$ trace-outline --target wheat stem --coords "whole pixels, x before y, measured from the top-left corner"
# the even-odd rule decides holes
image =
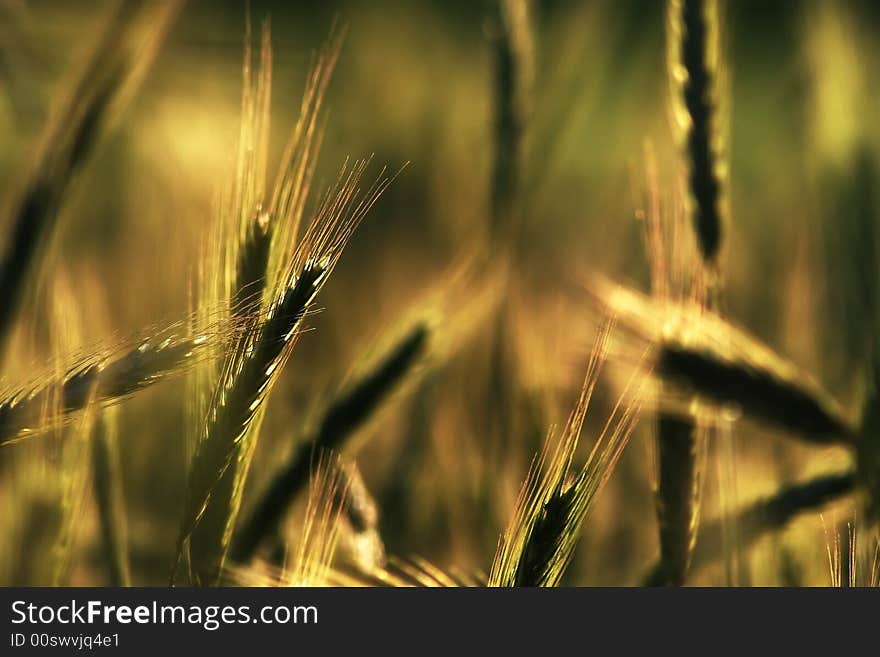
[[[121,467],[118,450],[117,428],[113,411],[109,410],[102,413],[92,434],[91,444],[92,448],[93,487],[99,514],[102,538],[110,574],[110,582],[112,586],[131,586],[127,547],[126,529]]]
[[[783,489],[770,497],[756,502],[740,510],[735,516],[741,548],[746,548],[768,533],[782,529],[794,518],[805,512],[818,509],[852,492],[857,484],[856,473],[848,471],[843,473],[821,476],[807,482],[793,485]],[[722,519],[716,519],[702,526],[690,568],[696,570],[720,558],[723,551],[724,540]],[[661,586],[670,582],[661,563],[656,563],[643,580],[644,586]]]
[[[572,472],[572,463],[588,408],[606,352],[611,329],[610,322],[602,331],[593,350],[581,393],[558,442],[553,446],[552,434],[548,439],[543,452],[534,462],[521,491],[514,517],[501,536],[488,580],[488,586],[521,587],[558,587],[573,556],[583,522],[590,510],[594,500],[609,478],[627,443],[638,417],[637,395],[631,397],[632,378],[611,413],[582,469]]]

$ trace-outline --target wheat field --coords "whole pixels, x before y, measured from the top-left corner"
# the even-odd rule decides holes
[[[750,0],[453,0],[185,2],[181,0],[0,0],[0,579],[4,586],[879,586],[880,582],[880,168],[880,11],[868,0],[757,2]]]

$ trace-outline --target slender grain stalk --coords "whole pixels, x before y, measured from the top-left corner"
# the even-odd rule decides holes
[[[531,111],[535,50],[532,30],[530,0],[494,0],[494,130],[492,170],[489,188],[490,216],[489,234],[491,251],[503,270],[505,288],[512,289],[515,271],[512,265],[521,228],[527,129]],[[494,318],[489,336],[487,395],[487,434],[490,445],[489,462],[501,469],[512,452],[508,446],[518,431],[520,401],[517,386],[517,357],[510,330],[513,301],[510,294],[505,294]]]
[[[868,389],[862,413],[858,440],[856,448],[859,483],[867,493],[865,510],[867,519],[875,523],[880,521],[880,353],[875,352],[868,377]]]
[[[352,559],[358,568],[367,572],[384,566],[386,559],[384,542],[379,531],[379,506],[369,491],[355,462],[347,462],[339,458],[334,465],[341,471],[340,478],[348,484],[338,489],[336,503],[341,511],[341,520],[343,524],[342,540],[347,546]]]
[[[99,514],[102,539],[112,586],[131,586],[127,543],[125,513],[122,485],[122,477],[117,440],[117,426],[113,409],[108,409],[100,417],[92,434],[91,444],[92,460],[93,488]]]
[[[790,486],[765,499],[756,502],[736,512],[736,523],[739,530],[739,539],[744,550],[763,536],[784,527],[794,518],[806,512],[818,509],[853,492],[857,484],[856,472],[848,471],[841,473],[821,476],[807,482]],[[700,533],[700,537],[693,555],[691,567],[696,570],[717,560],[722,556],[724,543],[723,519],[717,519],[704,523]],[[661,562],[653,566],[644,580],[645,586],[662,586],[669,582]]]
[[[662,562],[672,583],[678,587],[684,583],[692,551],[696,541],[699,516],[702,473],[700,469],[704,441],[705,427],[700,427],[696,413],[676,414],[659,407],[656,416],[656,511]],[[646,218],[646,240],[650,262],[652,298],[660,305],[666,304],[671,298],[679,301],[687,297],[685,276],[692,273],[695,254],[678,246],[686,225],[682,226],[686,218],[677,208],[665,212],[661,202],[653,152],[646,147],[646,177],[649,195],[649,208]],[[667,394],[666,384],[661,382],[659,394],[662,398]]]
[[[246,523],[239,532],[231,553],[233,561],[243,563],[251,559],[264,539],[274,534],[296,495],[301,491],[307,482],[311,460],[316,450],[341,450],[352,435],[381,405],[386,398],[401,382],[426,352],[429,334],[427,326],[419,324],[404,337],[372,370],[341,393],[328,407],[314,437],[302,443],[282,470],[277,474],[261,497]]]
[[[689,162],[689,187],[690,213],[701,257],[712,282],[704,294],[698,294],[698,302],[714,308],[720,302],[718,279],[714,272],[721,243],[721,159],[717,147],[717,119],[714,104],[716,61],[712,51],[717,49],[717,9],[711,0],[670,0],[670,21],[671,83],[680,86],[675,95],[683,101],[680,125],[684,132],[685,152]],[[657,421],[658,467],[657,512],[662,557],[671,581],[677,585],[684,584],[691,552],[695,543],[698,524],[701,474],[699,470],[700,434],[696,415],[673,417],[661,412]]]

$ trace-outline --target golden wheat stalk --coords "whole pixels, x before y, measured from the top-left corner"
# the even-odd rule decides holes
[[[695,396],[721,409],[734,410],[746,416],[781,429],[792,436],[812,444],[839,444],[851,447],[861,443],[857,424],[850,419],[839,403],[808,374],[750,334],[719,316],[691,303],[667,303],[661,305],[632,289],[599,283],[597,293],[599,302],[611,312],[616,312],[619,326],[634,338],[637,354],[648,344],[653,350],[654,376],[675,386],[688,396]],[[661,399],[660,404],[669,404],[671,410],[681,412],[674,399]]]
[[[340,467],[338,454],[322,451],[317,456],[311,472],[308,498],[305,511],[298,526],[298,538],[285,543],[283,563],[280,568],[263,562],[256,562],[247,566],[230,566],[229,573],[233,581],[244,586],[318,586],[327,585],[334,570],[332,566],[339,539],[340,521],[346,512],[344,506],[350,482],[345,468]]]
[[[53,373],[40,377],[37,381],[6,392],[0,399],[0,447],[41,433],[56,423],[69,421],[92,402],[103,405],[115,404],[137,392],[184,370],[206,355],[209,347],[222,340],[223,331],[233,332],[231,327],[217,329],[193,337],[177,334],[171,330],[157,331],[153,337],[112,349],[100,349],[95,353],[84,356],[64,373]]]

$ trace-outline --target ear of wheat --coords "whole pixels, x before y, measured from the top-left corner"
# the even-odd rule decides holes
[[[152,337],[108,350],[102,349],[82,357],[65,372],[40,377],[36,382],[6,393],[0,400],[0,446],[42,433],[55,422],[67,422],[91,403],[106,405],[114,404],[139,391],[186,369],[207,355],[207,349],[224,340],[223,333],[231,333],[232,329],[217,327],[210,332],[193,337],[176,334],[173,329],[158,331]],[[58,405],[49,404],[52,399],[58,399]]]
[[[225,355],[221,366],[207,377],[218,381],[207,407],[190,470],[187,499],[179,536],[177,564],[185,554],[189,560],[192,582],[211,585],[219,580],[240,503],[244,483],[259,430],[264,403],[291,351],[304,318],[335,264],[353,229],[389,183],[382,177],[362,197],[358,190],[367,162],[343,166],[335,185],[327,192],[302,240],[296,238],[312,169],[314,130],[323,95],[338,49],[338,40],[331,43],[307,81],[303,112],[284,153],[266,217],[261,214],[265,192],[265,166],[271,62],[268,26],[263,31],[262,68],[256,84],[251,89],[249,56],[246,52],[243,124],[237,174],[221,214],[212,259],[215,268],[205,284],[208,298],[228,298],[231,313],[242,313],[248,290],[262,278],[268,306],[246,319],[246,327],[236,344]],[[251,308],[261,308],[260,289],[251,292]],[[269,223],[265,232],[260,222]]]
[[[340,466],[338,454],[327,451],[320,451],[312,464],[307,505],[298,529],[298,538],[284,543],[284,559],[280,568],[261,562],[256,562],[247,566],[230,566],[230,577],[237,583],[248,586],[325,586],[330,580],[333,559],[339,539],[340,521],[345,513],[345,501],[348,497],[347,489],[350,484],[345,468]]]
[[[750,334],[715,314],[688,303],[660,305],[636,291],[617,285],[600,285],[598,296],[602,305],[617,315],[619,327],[633,335],[639,352],[646,341],[653,349],[654,375],[679,387],[688,395],[694,395],[721,408],[733,409],[747,416],[782,429],[793,437],[812,443],[856,446],[859,429],[841,407],[811,376]]]
[[[593,351],[582,391],[556,446],[551,448],[552,439],[548,440],[545,450],[533,465],[523,486],[513,519],[501,536],[488,580],[489,586],[530,587],[559,585],[572,557],[583,522],[596,496],[610,476],[631,434],[638,416],[637,401],[631,404],[629,399],[618,402],[582,469],[572,472],[572,462],[589,403],[605,356],[610,332],[610,322],[603,330]],[[623,396],[627,398],[631,391],[627,388]]]
[[[246,333],[227,357],[191,466],[186,507],[179,540],[179,556],[188,543],[194,583],[213,584],[219,578],[241,497],[242,487],[254,446],[265,400],[290,354],[298,331],[317,294],[335,265],[352,231],[388,184],[388,178],[381,179],[361,198],[357,197],[358,184],[367,163],[361,162],[342,172],[336,186],[325,198],[305,238],[286,282],[280,286],[263,318]]]
[[[692,221],[701,255],[710,268],[716,265],[722,244],[724,204],[723,192],[724,165],[721,134],[718,115],[719,73],[719,14],[717,0],[669,0],[669,37],[670,81],[673,86],[673,117],[688,158],[689,186]]]

